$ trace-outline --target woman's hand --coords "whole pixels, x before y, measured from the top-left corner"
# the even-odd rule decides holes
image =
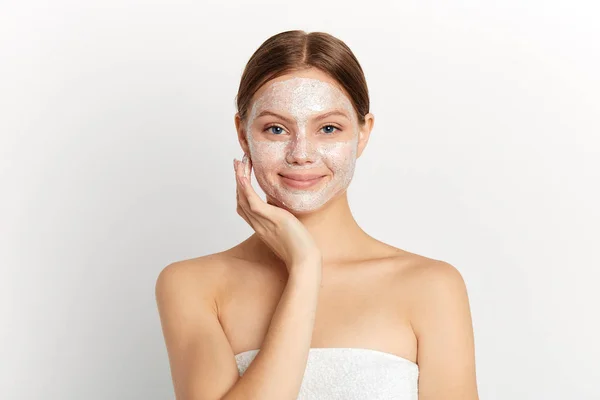
[[[241,161],[234,159],[234,167],[237,184],[237,212],[255,231],[261,239],[277,256],[283,260],[290,274],[294,266],[310,264],[321,266],[321,252],[311,235],[301,222],[290,212],[282,208],[271,205],[262,200],[254,190],[250,182],[252,166],[246,153]]]

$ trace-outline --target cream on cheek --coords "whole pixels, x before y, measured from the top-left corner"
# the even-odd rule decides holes
[[[349,100],[340,90],[326,82],[308,78],[293,78],[288,80],[276,82],[253,104],[248,121],[246,132],[256,179],[267,195],[291,210],[300,211],[310,211],[318,209],[337,194],[346,189],[351,181],[354,173],[358,136],[356,123],[350,140],[336,140],[318,135],[328,135],[324,133],[315,134],[306,131],[307,123],[311,115],[332,108],[345,108],[355,121],[355,112]],[[259,128],[253,133],[250,129],[257,113],[265,109],[280,110],[293,117],[297,124],[294,133],[282,132],[286,140],[268,138],[268,133],[259,132]],[[290,188],[282,184],[278,172],[309,170],[313,172],[322,172],[329,175],[316,187],[302,190]],[[307,160],[303,165],[294,161],[300,159]]]

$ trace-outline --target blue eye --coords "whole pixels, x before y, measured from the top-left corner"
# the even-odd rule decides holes
[[[283,130],[284,129],[280,127],[275,125],[273,125],[266,128],[266,130],[267,130],[271,129],[271,133],[273,133],[277,135],[281,134],[281,133]],[[280,130],[277,132],[276,132],[272,130],[273,128],[278,129]]]
[[[276,135],[281,135],[284,131],[285,130],[281,127],[276,125],[271,125],[266,128],[265,131],[270,130],[270,132]],[[324,133],[328,135],[335,133],[335,130],[341,130],[335,126],[331,125],[326,125],[320,129],[325,129]]]
[[[327,128],[330,127],[328,128],[338,129],[338,128],[332,125],[327,125],[322,128],[323,129]],[[330,134],[334,133],[334,131],[333,131],[327,131],[329,132],[324,132]]]

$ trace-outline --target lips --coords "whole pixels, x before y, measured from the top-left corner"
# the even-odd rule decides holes
[[[294,180],[297,181],[309,181],[314,180],[323,176],[325,175],[321,174],[301,174],[291,173],[287,173],[285,174],[279,174],[282,176],[288,179]]]
[[[314,187],[320,182],[321,182],[325,175],[317,174],[298,174],[291,173],[287,174],[280,174],[283,183],[287,186],[294,189],[306,189]]]

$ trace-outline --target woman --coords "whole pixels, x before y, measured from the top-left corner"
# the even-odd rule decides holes
[[[449,264],[402,250],[376,240],[361,229],[350,212],[346,190],[352,178],[356,161],[365,148],[374,123],[363,71],[350,49],[340,40],[327,34],[287,31],[268,38],[252,56],[242,76],[237,98],[236,129],[244,155],[242,161],[234,160],[238,213],[256,232],[238,245],[222,252],[170,264],[158,275],[156,294],[177,400],[205,399],[366,399],[477,400],[473,332],[466,287],[458,270]],[[250,182],[251,170],[266,195],[266,203],[256,194]]]

